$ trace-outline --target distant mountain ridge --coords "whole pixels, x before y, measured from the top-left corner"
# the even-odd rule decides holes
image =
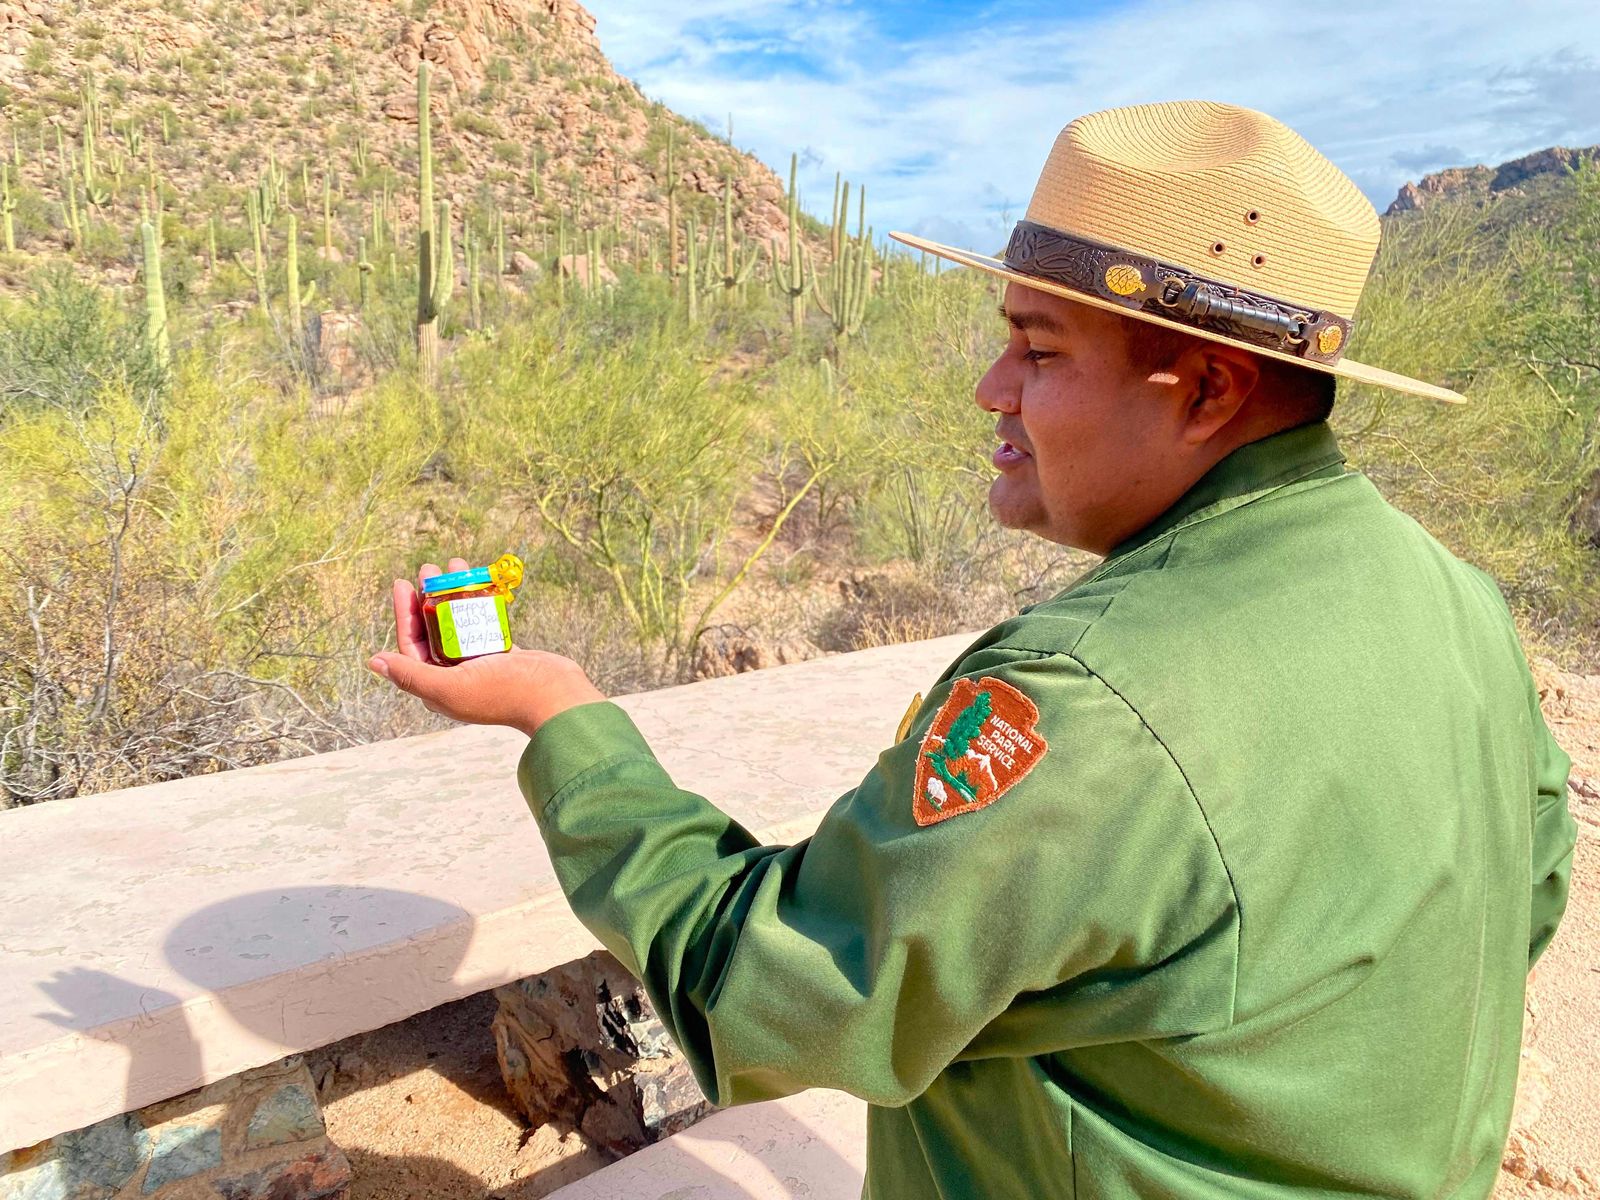
[[[1557,146],[1540,150],[1493,167],[1482,165],[1449,168],[1425,175],[1418,183],[1406,182],[1385,212],[1386,217],[1417,210],[1437,200],[1467,197],[1492,198],[1504,193],[1518,192],[1531,183],[1560,177],[1584,163],[1600,160],[1600,146],[1570,148]]]

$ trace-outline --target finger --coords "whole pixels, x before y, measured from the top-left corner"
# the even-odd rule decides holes
[[[419,568],[418,581],[418,590],[420,591],[423,585],[428,578],[442,573],[440,568],[436,564],[430,563],[425,563]]]
[[[393,587],[393,603],[399,652],[417,660],[427,662],[431,660],[426,624],[422,615],[421,604],[414,587],[407,580],[395,580]]]
[[[368,662],[369,669],[387,678],[397,687],[423,701],[427,708],[451,716],[449,699],[456,686],[449,668],[438,666],[396,653],[387,652],[374,655]]]
[[[447,570],[451,572],[464,571],[469,569],[470,565],[465,559],[457,557],[449,560]]]

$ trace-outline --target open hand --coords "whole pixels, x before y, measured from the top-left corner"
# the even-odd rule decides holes
[[[574,661],[552,653],[513,647],[509,652],[475,657],[450,668],[436,664],[432,658],[417,588],[409,580],[395,580],[392,590],[398,650],[376,653],[367,666],[404,691],[419,698],[427,709],[466,723],[507,725],[531,735],[541,723],[569,707],[605,699]],[[421,566],[418,583],[440,572],[440,568],[432,563]],[[469,569],[467,561],[458,558],[449,560],[448,571]]]

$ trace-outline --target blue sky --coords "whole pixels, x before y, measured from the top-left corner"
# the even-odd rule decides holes
[[[1475,0],[1351,0],[1305,5],[1243,0],[1077,0],[1052,6],[936,2],[863,4],[838,0],[587,0],[604,51],[646,94],[722,133],[732,112],[735,143],[787,175],[789,154],[800,152],[802,201],[826,217],[836,170],[868,188],[868,218],[881,235],[892,227],[992,251],[1025,210],[1036,176],[1059,128],[1077,114],[1111,106],[1167,99],[1206,98],[1242,104],[1270,113],[1294,127],[1349,174],[1382,211],[1403,182],[1444,166],[1498,162],[1552,144],[1600,144],[1600,22],[1595,0],[1524,0],[1516,5]]]

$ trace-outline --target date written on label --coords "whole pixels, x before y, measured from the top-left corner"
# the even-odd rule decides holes
[[[504,651],[509,648],[506,634],[503,602],[495,597],[478,597],[448,602],[449,615],[458,648],[450,652],[452,657],[461,658]]]

